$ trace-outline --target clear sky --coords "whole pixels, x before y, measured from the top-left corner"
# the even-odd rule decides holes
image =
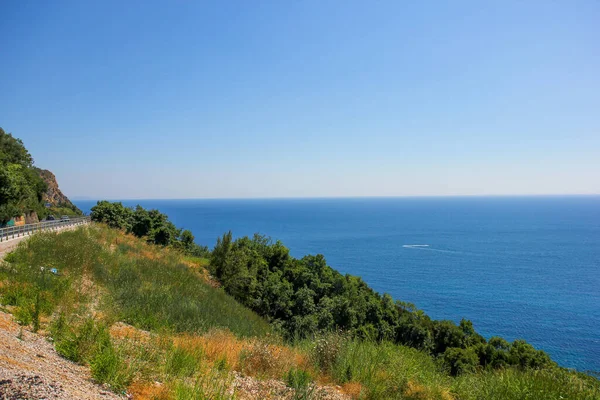
[[[0,1],[0,126],[24,140],[39,166],[53,171],[67,195],[97,198],[166,198],[542,194],[600,193],[600,1],[555,1],[255,1],[35,1]]]

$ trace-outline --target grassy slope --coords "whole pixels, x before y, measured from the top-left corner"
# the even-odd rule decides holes
[[[142,241],[113,230],[97,227],[58,234],[48,233],[36,235],[7,258],[7,263],[0,271],[0,304],[6,304],[21,322],[51,334],[60,353],[72,360],[90,365],[94,377],[118,390],[128,389],[140,398],[228,398],[225,389],[231,378],[227,371],[234,370],[262,378],[271,377],[285,379],[290,386],[297,388],[298,399],[315,397],[306,385],[309,380],[341,385],[344,391],[354,397],[375,399],[600,399],[600,383],[595,379],[561,369],[538,371],[482,371],[453,378],[443,371],[436,360],[416,350],[391,344],[360,341],[336,333],[291,344],[283,343],[264,320],[240,305],[210,282],[203,267],[205,261],[186,258],[173,251],[146,244]],[[164,382],[158,387],[149,383],[155,381]],[[58,268],[58,276],[51,272],[49,268]]]

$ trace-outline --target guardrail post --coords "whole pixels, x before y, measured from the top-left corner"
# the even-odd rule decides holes
[[[81,216],[64,221],[58,220],[50,221],[46,221],[30,224],[0,228],[0,242],[2,242],[12,239],[31,235],[37,232],[44,231],[58,231],[62,227],[75,227],[92,223],[90,216]]]

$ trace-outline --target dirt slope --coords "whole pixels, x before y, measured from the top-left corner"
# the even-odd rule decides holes
[[[88,368],[73,363],[59,356],[46,338],[23,329],[15,322],[12,315],[0,311],[0,399],[4,400],[31,399],[46,399],[50,400],[77,399],[87,400],[96,399],[118,399],[122,398],[102,387],[92,383]]]

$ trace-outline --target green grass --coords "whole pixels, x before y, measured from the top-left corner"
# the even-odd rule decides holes
[[[207,268],[210,264],[210,260],[206,258],[184,255],[184,260],[194,263],[195,263],[201,267]]]
[[[286,385],[295,390],[293,400],[302,400],[317,399],[316,388],[313,382],[312,378],[308,372],[304,370],[296,368],[291,368],[288,372],[285,377]]]
[[[120,261],[107,268],[106,264],[97,266],[100,270],[97,275],[110,291],[113,299],[119,310],[119,319],[146,330],[159,330],[164,328],[178,332],[205,332],[214,327],[227,328],[241,336],[260,336],[270,331],[268,324],[254,313],[242,306],[221,290],[211,287],[196,276],[187,266],[178,263],[175,259],[171,261],[142,259],[128,260],[125,251],[125,257],[120,257]]]
[[[199,375],[195,381],[178,381],[173,385],[172,398],[178,400],[232,400],[236,397],[227,393],[227,387],[230,380],[224,373],[217,371],[211,371],[210,373]]]
[[[85,279],[91,279],[109,293],[106,304],[114,304],[109,311],[117,319],[122,320],[142,329],[201,333],[213,328],[225,328],[240,336],[262,336],[272,330],[267,322],[237,302],[223,291],[208,284],[195,272],[182,263],[184,259],[176,253],[162,255],[157,259],[150,258],[161,253],[160,248],[152,249],[155,253],[150,252],[142,241],[122,242],[110,249],[102,240],[112,244],[119,239],[106,229],[81,229],[60,233],[41,233],[24,242],[8,259],[9,263],[2,268],[9,282],[2,294],[2,303],[17,306],[19,318],[26,324],[38,323],[40,315],[50,316],[57,307],[67,307],[71,304],[80,303],[90,296],[85,284]],[[151,257],[142,257],[138,253],[148,251]],[[52,268],[57,268],[59,276],[48,271]]]
[[[365,389],[363,396],[369,399],[402,399],[413,398],[406,395],[410,391],[417,392],[414,398],[437,399],[447,399],[445,395],[452,378],[442,370],[441,365],[427,354],[412,348],[387,342],[378,342],[353,338],[336,333],[332,333],[312,339],[301,340],[296,345],[309,354],[311,361],[316,368],[332,377],[336,384],[342,385],[349,382],[359,382]]]
[[[54,321],[51,327],[51,331],[57,352],[66,358],[79,363],[90,365],[91,375],[97,382],[106,384],[116,391],[126,388],[133,378],[133,371],[126,362],[120,351],[112,342],[107,325],[90,317],[79,319],[73,315],[69,319],[61,314]]]
[[[98,343],[97,347],[89,361],[90,368],[92,376],[98,382],[107,384],[114,390],[118,391],[126,388],[133,378],[132,373],[119,351],[111,341],[108,335],[106,339]]]
[[[421,351],[387,342],[377,343],[372,341],[355,339],[333,333],[324,336],[297,342],[296,346],[311,355],[311,361],[316,369],[332,377],[335,383],[341,385],[350,382],[359,382],[364,388],[361,398],[368,399],[414,399],[499,400],[600,399],[600,383],[596,378],[557,367],[540,370],[511,368],[503,370],[483,370],[454,377],[450,376],[444,367],[442,362]]]
[[[521,371],[514,369],[492,372],[488,371],[476,374],[469,374],[458,377],[453,383],[452,390],[458,400],[513,400],[532,399],[595,400],[600,399],[600,390],[597,380],[586,376],[557,368],[548,370],[533,370]]]
[[[173,347],[169,353],[165,366],[165,371],[167,375],[183,377],[192,377],[200,368],[200,364],[202,356],[200,352],[191,352],[183,348]]]
[[[451,377],[441,361],[419,350],[390,343],[356,339],[340,333],[332,333],[288,343],[273,333],[267,322],[237,302],[222,290],[208,283],[202,269],[209,262],[205,259],[183,256],[172,250],[150,245],[114,230],[97,226],[59,233],[41,233],[22,243],[0,267],[0,304],[11,311],[22,324],[49,332],[59,353],[70,360],[88,365],[95,380],[121,393],[133,382],[163,382],[167,399],[230,399],[227,388],[236,359],[244,372],[264,378],[281,378],[295,391],[295,399],[315,399],[313,381],[325,381],[346,387],[360,399],[473,400],[600,399],[600,381],[590,376],[558,368],[520,370],[515,368],[500,370],[482,370]],[[249,345],[240,350],[231,338],[223,354],[211,360],[201,347],[177,346],[173,335],[181,333],[199,335],[212,329],[226,329]],[[115,339],[108,328],[116,321],[124,321],[138,328],[155,333],[149,341]],[[271,346],[284,348],[288,353],[299,355],[302,360],[288,362],[293,356],[276,359]]]

